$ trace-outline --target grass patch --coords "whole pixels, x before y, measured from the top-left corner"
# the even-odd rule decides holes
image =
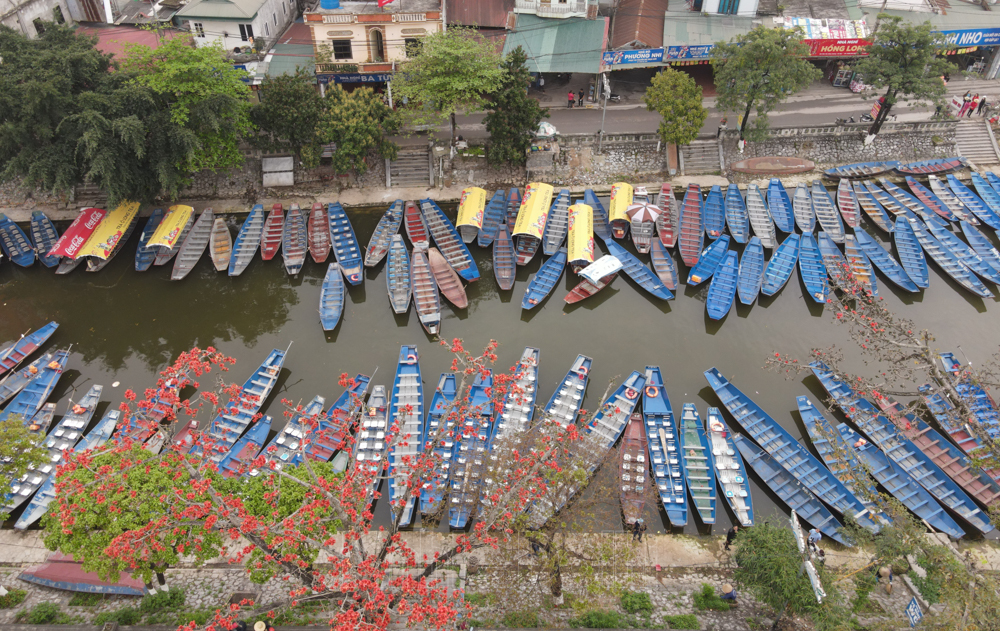
[[[25,601],[27,594],[26,590],[16,589],[10,589],[8,593],[0,598],[0,609],[9,609],[18,606]]]
[[[495,594],[489,593],[465,593],[464,598],[465,602],[471,605],[478,606],[489,606],[494,605],[498,602],[498,598]]]
[[[104,594],[79,592],[73,595],[68,604],[69,606],[90,607],[99,605],[104,599]]]
[[[539,620],[537,612],[532,610],[523,610],[519,611],[513,611],[506,613],[503,617],[502,622],[505,626],[513,628],[537,628],[539,625]]]
[[[142,620],[143,614],[136,608],[130,607],[126,607],[115,611],[105,612],[97,615],[94,619],[94,625],[101,626],[109,622],[115,622],[122,626],[128,626],[137,624]]]
[[[34,625],[57,624],[69,624],[74,622],[75,618],[68,615],[62,611],[58,604],[49,602],[44,603],[40,603],[29,609],[24,610],[18,613],[14,621]]]
[[[630,626],[626,620],[622,620],[626,617],[616,612],[602,609],[592,609],[579,616],[570,620],[569,623],[571,627],[599,629],[620,628]]]
[[[214,615],[214,611],[209,609],[200,609],[177,614],[174,624],[177,626],[187,625],[191,622],[195,622],[196,626],[200,627],[205,625],[212,617]]]
[[[490,628],[498,626],[496,622],[493,618],[487,618],[483,619],[469,619],[469,627],[482,628]]]
[[[653,609],[653,605],[649,594],[644,592],[637,592],[625,591],[622,595],[620,600],[623,609],[627,612],[633,614],[643,612],[648,613],[652,613]]]
[[[700,591],[693,594],[693,600],[695,608],[699,610],[728,611],[731,609],[730,604],[717,595],[713,586],[703,583]]]
[[[684,614],[682,615],[672,615],[664,616],[663,619],[670,629],[678,629],[695,630],[700,629],[700,625],[696,616],[692,614]]]

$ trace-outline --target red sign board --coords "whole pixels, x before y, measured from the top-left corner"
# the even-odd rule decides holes
[[[71,259],[75,258],[80,250],[107,214],[107,210],[95,208],[85,208],[67,229],[49,252],[48,256],[63,256]]]
[[[856,38],[852,39],[806,39],[802,41],[810,47],[809,57],[846,57],[858,55],[866,56],[864,48],[870,45],[870,41],[863,39]]]

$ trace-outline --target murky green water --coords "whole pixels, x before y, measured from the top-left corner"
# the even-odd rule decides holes
[[[278,388],[265,409],[281,426],[281,398],[305,402],[320,393],[330,402],[340,394],[339,374],[378,371],[373,383],[391,384],[400,344],[418,344],[427,402],[440,375],[450,364],[450,356],[425,334],[413,311],[396,317],[388,304],[382,266],[367,271],[364,286],[350,287],[344,317],[336,332],[323,333],[316,308],[325,267],[308,262],[299,278],[288,278],[279,259],[264,264],[258,257],[238,279],[214,272],[207,255],[185,281],[171,283],[169,265],[136,274],[132,260],[138,238],[136,234],[120,256],[101,272],[92,274],[80,269],[64,277],[38,266],[25,270],[4,262],[0,267],[0,340],[9,340],[52,319],[62,324],[52,343],[74,346],[68,369],[55,391],[62,412],[69,397],[95,383],[105,384],[105,405],[118,405],[126,387],[140,391],[153,384],[156,372],[181,350],[211,344],[239,360],[230,378],[241,383],[271,348],[292,344]],[[541,348],[539,402],[544,403],[579,352],[595,358],[585,409],[594,409],[608,380],[654,364],[661,365],[676,413],[684,402],[696,402],[700,412],[719,403],[701,373],[714,365],[798,437],[806,436],[796,411],[795,396],[810,393],[818,400],[820,389],[816,380],[789,380],[761,369],[768,354],[778,350],[804,357],[811,347],[840,344],[851,350],[846,331],[806,296],[797,274],[779,294],[747,308],[737,303],[723,323],[709,321],[704,309],[708,284],[684,291],[668,304],[649,297],[623,275],[610,288],[576,306],[566,306],[561,299],[575,284],[577,278],[566,276],[545,304],[528,313],[519,308],[526,284],[541,263],[537,257],[527,268],[519,268],[514,291],[500,292],[493,278],[491,252],[471,246],[483,278],[468,287],[469,308],[459,312],[445,305],[442,328],[444,338],[464,337],[467,348],[480,348],[493,338],[501,342],[499,368],[505,370],[517,360],[525,344]],[[961,347],[974,363],[982,362],[1000,343],[1000,327],[989,313],[998,307],[959,288],[931,264],[931,287],[919,295],[901,294],[880,276],[880,292],[892,308],[936,334],[942,350]],[[755,507],[759,519],[785,510],[753,473]],[[364,246],[382,211],[352,210],[351,218]],[[732,519],[727,508],[720,507],[714,533],[726,532]],[[663,522],[648,509],[652,532],[664,529]],[[387,517],[387,502],[379,502],[377,518]],[[691,517],[686,532],[698,532],[697,519]],[[229,218],[234,236],[242,217]],[[613,529],[616,517],[601,521]]]

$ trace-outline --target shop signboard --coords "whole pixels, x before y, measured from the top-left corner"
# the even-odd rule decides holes
[[[351,73],[346,74],[317,74],[317,80],[321,83],[327,84],[332,83],[387,83],[391,81],[392,73],[375,73],[371,74]]]
[[[988,29],[954,30],[939,31],[945,35],[948,43],[961,47],[976,46],[990,46],[1000,44],[1000,28],[992,28]]]
[[[865,48],[872,43],[866,39],[854,38],[852,39],[806,39],[802,42],[809,46],[810,50],[809,57],[848,57],[860,55],[866,56]]]
[[[606,66],[628,65],[641,64],[653,64],[662,62],[665,48],[652,48],[650,49],[612,51],[604,52],[602,56],[602,64]]]
[[[688,46],[672,46],[667,48],[664,57],[667,60],[707,59],[711,57],[712,51],[715,45]]]

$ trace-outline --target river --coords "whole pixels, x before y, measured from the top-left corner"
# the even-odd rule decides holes
[[[258,256],[240,278],[214,272],[207,255],[184,281],[170,282],[170,265],[139,274],[132,267],[138,230],[120,255],[98,274],[87,273],[82,267],[65,277],[38,266],[22,270],[5,261],[0,266],[0,340],[10,340],[53,319],[61,324],[51,344],[73,345],[71,360],[54,393],[62,414],[70,396],[81,396],[91,384],[105,384],[104,399],[95,419],[110,405],[118,406],[127,387],[141,393],[173,356],[193,346],[215,346],[238,361],[228,380],[242,382],[271,349],[291,346],[279,384],[264,410],[282,426],[282,398],[304,403],[320,393],[329,403],[339,395],[338,375],[377,372],[374,383],[391,386],[400,344],[418,344],[426,402],[430,400],[439,374],[450,366],[451,356],[424,333],[414,313],[394,316],[387,299],[383,266],[365,271],[365,284],[350,288],[343,319],[335,332],[323,333],[316,308],[326,266],[307,262],[298,278],[287,277],[279,259],[264,263]],[[853,354],[846,328],[836,325],[830,312],[807,297],[797,273],[781,292],[747,307],[737,303],[722,323],[709,320],[704,309],[708,283],[689,289],[680,286],[674,301],[662,302],[647,295],[623,275],[597,296],[569,307],[561,299],[576,283],[575,276],[565,275],[549,300],[529,313],[519,307],[527,282],[540,265],[540,256],[519,271],[513,292],[500,292],[493,278],[491,251],[470,245],[483,279],[468,286],[469,309],[458,311],[444,304],[442,328],[444,339],[463,338],[468,349],[481,349],[491,338],[500,341],[498,369],[505,370],[515,363],[526,344],[541,348],[538,402],[544,404],[578,353],[595,358],[584,408],[595,409],[608,381],[649,365],[661,365],[676,414],[684,402],[694,402],[704,418],[707,406],[721,405],[701,373],[714,365],[797,437],[807,436],[796,411],[795,396],[809,393],[818,404],[822,394],[816,379],[790,379],[761,369],[768,355],[778,351],[805,358],[810,348],[837,344]],[[963,291],[931,263],[931,288],[913,296],[899,291],[880,275],[879,289],[888,306],[936,335],[941,350],[963,350],[975,365],[1000,346],[1000,328],[989,314],[995,300],[985,301]],[[751,473],[757,519],[786,514],[784,505]],[[349,212],[364,247],[384,209],[358,208]],[[710,529],[691,516],[685,533],[725,533],[733,517],[720,499],[717,523]],[[646,508],[651,533],[669,529],[652,508]],[[388,518],[387,501],[375,510],[378,522]],[[244,216],[227,217],[234,236]],[[602,519],[602,528],[615,528],[620,519]],[[868,232],[879,237],[877,229],[867,224]],[[445,210],[454,219],[454,207]]]

